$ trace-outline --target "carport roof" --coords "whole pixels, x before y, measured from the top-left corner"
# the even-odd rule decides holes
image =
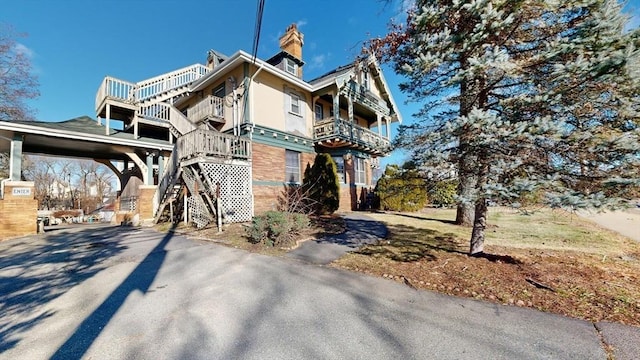
[[[106,136],[106,128],[95,120],[87,116],[82,116],[76,118],[60,122],[22,121],[0,121],[0,136],[11,139],[15,134],[23,136],[23,152],[30,153],[87,158],[117,159],[124,158],[123,147],[127,151],[145,150],[172,151],[173,145],[168,141],[149,138],[134,138],[133,134],[113,129]],[[0,151],[8,151],[8,141],[0,140]]]

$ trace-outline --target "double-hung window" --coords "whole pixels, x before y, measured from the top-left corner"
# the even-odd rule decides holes
[[[285,68],[286,72],[296,75],[296,63],[291,59],[287,59],[289,58],[285,59]]]
[[[322,120],[324,116],[323,115],[323,108],[322,104],[316,103],[315,106],[315,120],[318,121]]]
[[[366,182],[366,175],[365,173],[364,158],[354,157],[354,167],[355,179],[354,179],[356,184],[365,184]]]
[[[285,150],[285,182],[290,183],[301,183],[300,174],[300,152],[289,150]]]
[[[337,174],[339,179],[340,184],[345,183],[344,158],[341,156],[335,156],[333,157],[332,157],[336,165]]]
[[[289,95],[290,99],[290,112],[297,115],[301,115],[300,97],[294,93],[290,93]]]

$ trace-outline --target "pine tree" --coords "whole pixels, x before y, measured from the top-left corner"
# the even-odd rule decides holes
[[[427,191],[425,182],[415,167],[410,164],[404,164],[402,168],[395,165],[388,165],[382,177],[378,181],[375,188],[375,192],[380,200],[380,207],[385,210],[414,212],[424,208],[427,201]]]
[[[458,196],[462,209],[458,214],[465,218],[470,212],[463,207],[474,204],[473,230],[470,242],[470,254],[483,253],[488,198],[512,201],[525,193],[542,192],[544,201],[552,206],[591,207],[601,208],[621,204],[618,195],[626,186],[638,182],[637,169],[640,150],[638,112],[640,52],[635,48],[640,42],[640,30],[623,31],[627,18],[621,14],[621,5],[614,0],[571,0],[562,2],[551,0],[426,0],[417,2],[417,7],[409,13],[406,27],[394,27],[387,38],[372,40],[373,51],[380,52],[393,62],[396,70],[407,79],[400,87],[414,99],[425,104],[418,116],[424,121],[401,128],[397,144],[412,151],[414,160],[429,167],[450,162],[457,164],[459,183]]]

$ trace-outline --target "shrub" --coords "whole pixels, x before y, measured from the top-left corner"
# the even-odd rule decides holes
[[[339,206],[339,198],[340,188],[336,165],[331,156],[325,153],[321,153],[316,155],[313,166],[309,167],[305,170],[302,188],[303,193],[307,194],[313,209],[316,214],[330,214],[336,211]]]
[[[430,188],[428,192],[429,199],[432,204],[438,206],[451,206],[456,203],[457,185],[457,180],[442,180],[434,183]]]
[[[385,210],[402,211],[416,211],[421,209],[426,205],[427,197],[426,184],[416,169],[410,167],[400,168],[396,165],[388,165],[383,175],[378,181],[375,188],[375,192],[380,200],[380,207]]]
[[[309,227],[309,220],[307,216],[303,214],[291,213],[276,211],[268,211],[261,215],[254,217],[251,225],[246,231],[249,238],[249,242],[254,243],[261,243],[267,246],[274,246],[287,247],[295,244],[295,236],[300,234],[301,231]]]

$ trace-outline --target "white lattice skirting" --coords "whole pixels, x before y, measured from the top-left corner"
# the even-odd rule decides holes
[[[251,185],[251,167],[249,163],[200,163],[201,168],[210,181],[212,185],[220,184],[220,200],[222,208],[223,222],[227,223],[231,223],[251,221],[252,217],[253,207]]]

